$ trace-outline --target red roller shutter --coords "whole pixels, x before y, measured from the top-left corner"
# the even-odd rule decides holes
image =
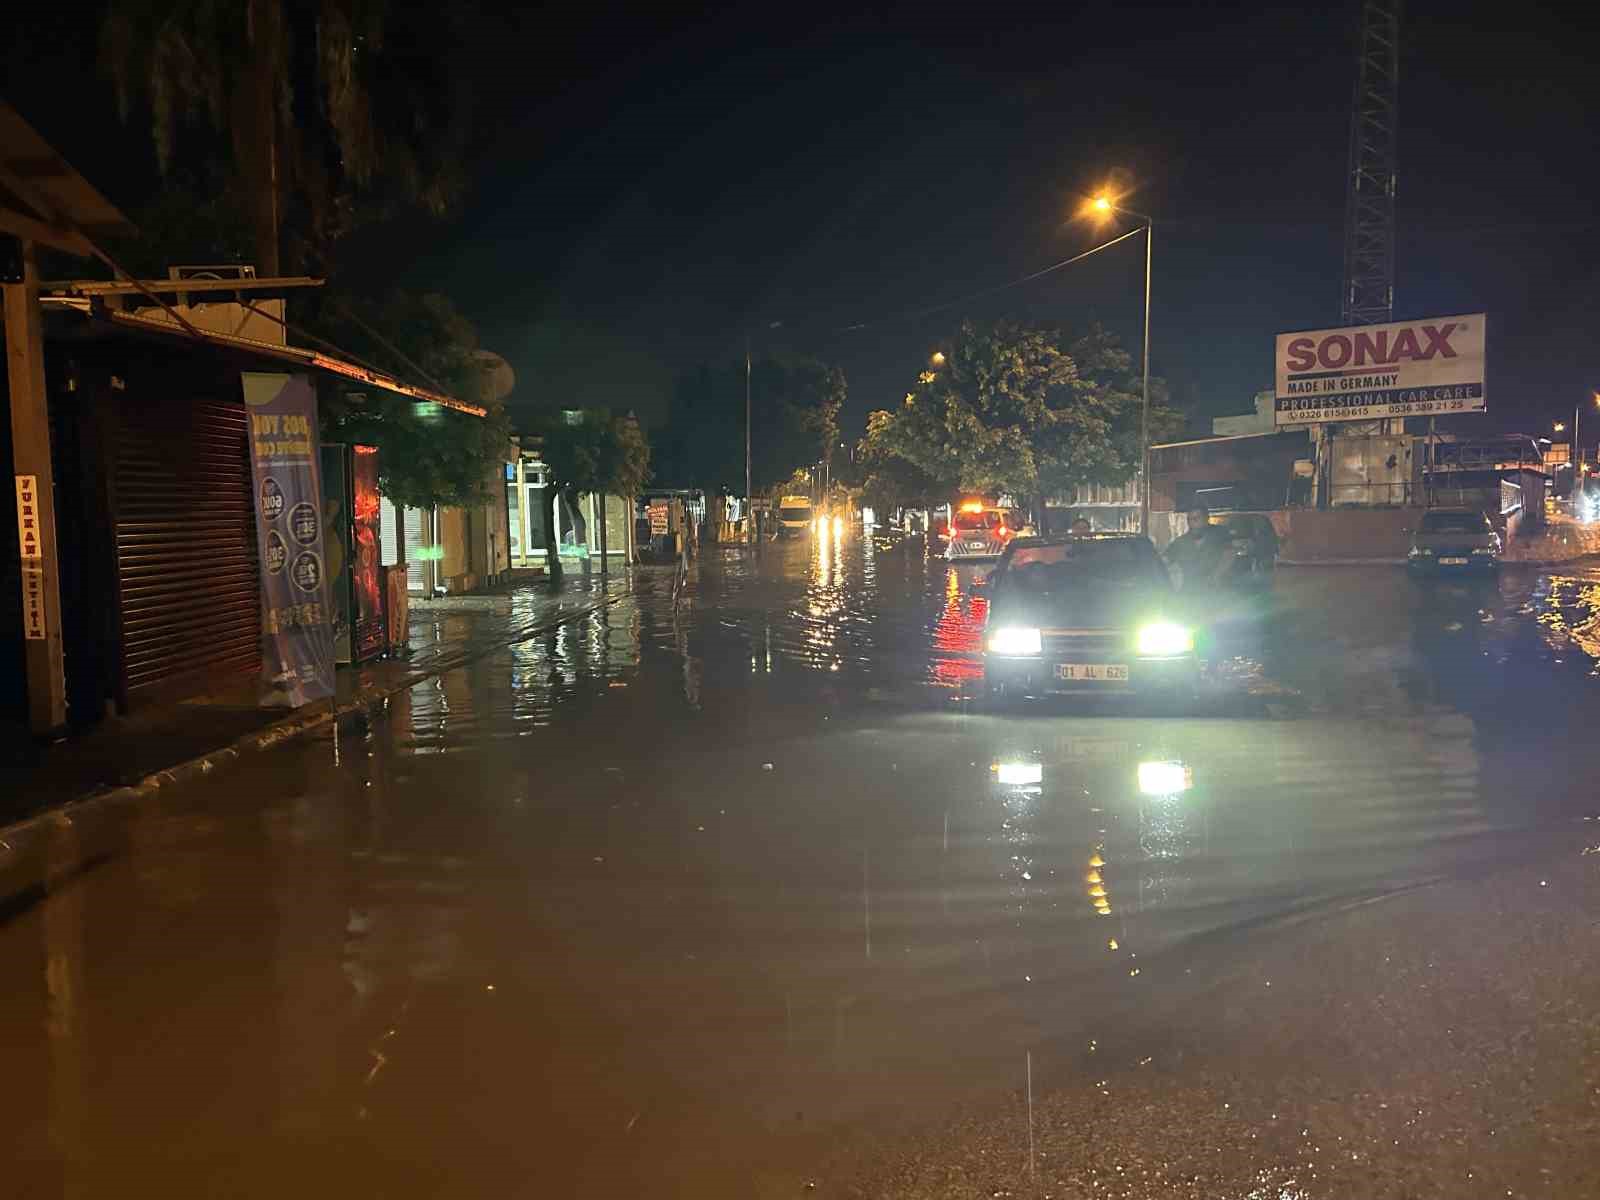
[[[209,398],[188,394],[172,398],[129,394],[121,396],[115,463],[114,503],[122,631],[123,677],[128,703],[193,694],[259,669],[259,582],[245,415],[242,400]]]

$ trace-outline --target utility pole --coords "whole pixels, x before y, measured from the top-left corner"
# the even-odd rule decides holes
[[[1150,498],[1151,483],[1150,474],[1150,440],[1148,427],[1150,403],[1149,389],[1150,375],[1150,315],[1153,248],[1153,220],[1145,218],[1146,248],[1144,301],[1144,330],[1142,354],[1141,478],[1140,482],[1141,502],[1140,533],[1149,537]]]
[[[45,377],[36,246],[29,238],[19,238],[16,270],[8,272],[4,288],[4,316],[14,465],[20,544],[27,688],[31,730],[39,736],[60,731],[67,723],[58,556],[54,504],[55,493]]]
[[[760,540],[756,533],[756,518],[752,485],[751,424],[751,354],[749,333],[745,339],[745,475],[747,514],[746,525],[748,538],[759,546]]]

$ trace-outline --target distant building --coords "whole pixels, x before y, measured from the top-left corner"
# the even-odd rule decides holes
[[[1218,436],[1236,436],[1274,432],[1274,393],[1269,389],[1255,393],[1254,400],[1255,411],[1250,414],[1213,418],[1213,435]]]

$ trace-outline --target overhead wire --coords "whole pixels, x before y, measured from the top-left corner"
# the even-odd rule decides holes
[[[1012,280],[944,301],[938,304],[840,327],[833,331],[839,333],[854,332],[897,321],[915,320],[1026,284],[1072,265],[1144,232],[1142,225],[1078,254]]]

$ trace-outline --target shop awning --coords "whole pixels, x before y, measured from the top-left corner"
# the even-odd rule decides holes
[[[132,313],[109,311],[91,312],[88,299],[43,297],[44,310],[74,309],[94,322],[132,333],[170,339],[181,343],[200,344],[274,360],[308,369],[323,371],[423,403],[430,403],[480,418],[487,416],[487,409],[440,392],[406,383],[392,376],[318,350],[272,343],[203,329],[190,330],[171,323],[146,319]]]

